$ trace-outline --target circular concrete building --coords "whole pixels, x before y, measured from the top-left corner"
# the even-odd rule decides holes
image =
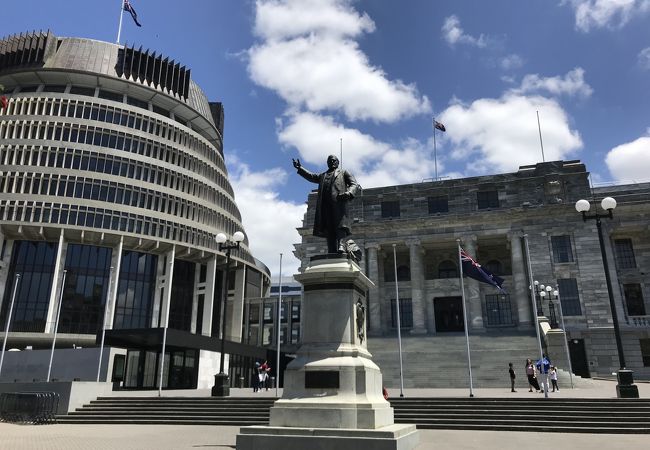
[[[244,230],[223,159],[223,106],[209,101],[191,77],[190,69],[154,51],[79,38],[59,38],[50,33],[35,32],[8,37],[0,41],[0,79],[7,101],[0,114],[0,329],[4,331],[11,310],[7,348],[50,348],[58,318],[56,348],[96,347],[105,328],[107,345],[125,350],[107,355],[102,379],[115,378],[114,361],[126,368],[116,377],[127,387],[157,387],[162,330],[168,327],[163,387],[207,387],[218,370],[221,304],[226,257],[214,239],[219,232],[231,238],[235,232]],[[226,341],[240,342],[244,297],[260,297],[269,293],[270,271],[250,254],[247,238],[231,254],[230,278],[226,284],[228,296]],[[88,378],[83,369],[70,376],[61,365],[66,357],[55,358],[52,371],[60,377]],[[8,367],[0,375],[0,380],[17,380]]]

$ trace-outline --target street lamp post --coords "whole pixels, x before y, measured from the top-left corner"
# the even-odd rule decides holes
[[[221,332],[220,355],[220,372],[215,375],[215,383],[211,392],[212,396],[223,397],[229,396],[230,382],[228,374],[224,372],[225,354],[226,318],[227,312],[227,301],[228,289],[229,271],[231,250],[239,248],[240,244],[244,239],[244,235],[240,230],[233,234],[232,241],[228,241],[227,237],[224,233],[220,233],[214,238],[218,244],[219,251],[225,251],[226,257],[225,279],[222,288],[222,319]]]
[[[609,271],[608,262],[605,249],[601,220],[603,218],[613,219],[613,209],[615,209],[617,204],[615,199],[611,197],[604,197],[601,202],[601,207],[608,213],[602,214],[597,212],[590,215],[587,214],[590,208],[590,203],[586,200],[582,199],[577,201],[575,205],[576,210],[582,214],[583,221],[590,219],[596,220],[598,234],[601,253],[605,274],[606,283],[612,317],[620,367],[617,376],[618,381],[617,388],[617,397],[622,398],[639,398],[638,389],[633,380],[633,371],[626,369],[622,342],[613,293]]]

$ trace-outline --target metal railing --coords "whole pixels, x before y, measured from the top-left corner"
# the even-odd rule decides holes
[[[0,395],[0,421],[9,422],[15,422],[39,424],[52,423],[56,421],[55,417],[57,413],[59,401],[59,394],[54,392],[5,392]]]

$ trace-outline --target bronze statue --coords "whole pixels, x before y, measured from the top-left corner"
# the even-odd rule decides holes
[[[318,193],[313,232],[314,236],[327,238],[328,253],[346,253],[346,247],[343,239],[351,234],[350,223],[347,213],[347,203],[354,198],[359,190],[359,186],[352,174],[345,170],[339,169],[339,159],[331,154],[327,159],[328,170],[320,174],[310,172],[302,167],[299,159],[292,159],[293,166],[297,169],[297,173],[307,180],[318,184]]]

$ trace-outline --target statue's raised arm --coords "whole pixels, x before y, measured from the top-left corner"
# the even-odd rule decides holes
[[[307,180],[319,184],[313,235],[327,238],[328,253],[346,253],[344,239],[351,234],[350,223],[347,213],[347,203],[355,197],[359,190],[359,186],[352,174],[345,170],[339,168],[339,159],[334,155],[330,155],[327,159],[328,170],[319,174],[313,173],[303,168],[299,159],[292,159],[293,165],[297,169],[297,173]]]

